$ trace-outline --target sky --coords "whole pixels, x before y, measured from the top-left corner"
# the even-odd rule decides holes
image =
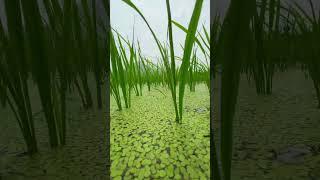
[[[147,57],[152,58],[151,60],[154,60],[160,57],[160,53],[150,31],[145,23],[139,15],[130,7],[120,0],[110,0],[110,18],[111,26],[115,29],[122,35],[132,40],[133,28],[134,25],[135,39],[138,39],[140,43],[142,54]],[[141,11],[144,15],[157,36],[161,42],[167,42],[167,19],[166,0],[132,0],[134,3]],[[191,17],[196,0],[171,0],[170,2],[172,19],[180,23],[187,28]],[[204,0],[199,23],[198,30],[202,33],[202,23],[209,32],[210,24],[210,0]],[[186,34],[175,26],[173,26],[173,35],[175,51],[175,55],[182,57],[183,53],[182,49],[180,45],[184,45],[184,42]],[[200,49],[198,52],[200,58],[205,58],[200,56]]]

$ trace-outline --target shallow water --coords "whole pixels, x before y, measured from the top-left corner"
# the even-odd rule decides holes
[[[209,168],[210,166],[210,138],[204,136],[209,135],[209,92],[206,86],[202,84],[196,86],[196,92],[190,92],[186,89],[183,121],[182,125],[175,122],[175,115],[171,95],[169,90],[162,88],[158,90],[152,88],[149,93],[146,88],[142,97],[133,97],[132,102],[132,108],[121,111],[117,111],[117,107],[114,100],[111,101],[111,175],[113,179],[135,179],[133,178],[144,179],[208,179],[210,172]]]

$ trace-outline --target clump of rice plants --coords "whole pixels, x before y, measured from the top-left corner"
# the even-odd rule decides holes
[[[27,63],[27,59],[24,55],[25,51],[26,51],[23,45],[25,43],[24,38],[22,27],[22,22],[19,1],[5,1],[5,6],[7,14],[7,19],[8,35],[5,34],[2,23],[0,29],[0,33],[2,45],[0,61],[1,95],[1,100],[3,105],[7,105],[5,104],[8,103],[16,118],[18,122],[21,131],[26,143],[28,153],[32,154],[38,151],[34,128],[34,124],[32,116],[32,112],[29,95],[27,83],[27,79],[29,75],[26,67]]]
[[[107,58],[105,55],[108,50],[105,42],[106,38],[97,33],[103,29],[107,29],[104,24],[98,24],[102,17],[97,17],[96,6],[96,1],[91,1],[83,0],[79,3],[75,0],[61,2],[57,0],[43,1],[43,7],[40,6],[37,0],[27,1],[29,2],[19,0],[9,1],[4,1],[6,13],[6,24],[0,21],[0,95],[1,105],[10,107],[18,123],[27,146],[27,151],[31,154],[37,152],[37,141],[35,135],[32,107],[33,103],[29,96],[28,88],[32,85],[31,80],[37,88],[43,114],[47,124],[50,146],[53,148],[66,145],[67,129],[67,118],[68,114],[67,99],[68,95],[72,93],[78,93],[83,108],[89,110],[93,108],[94,103],[89,85],[89,76],[92,74],[96,82],[96,92],[97,96],[96,100],[98,109],[101,109],[103,104],[102,93],[102,85],[109,68]],[[107,1],[104,0],[105,10],[107,10]],[[8,27],[6,31],[4,27]]]
[[[209,84],[209,78],[205,78],[205,75],[201,75],[209,72],[209,64],[198,63],[196,54],[194,53],[193,49],[195,42],[199,45],[207,60],[208,57],[209,42],[210,40],[209,35],[203,25],[205,33],[205,38],[200,35],[202,42],[201,44],[196,36],[203,0],[197,0],[190,20],[188,29],[171,19],[170,1],[166,1],[168,20],[168,34],[169,46],[163,45],[158,38],[141,11],[129,0],[124,0],[124,2],[136,11],[147,25],[156,43],[161,55],[161,65],[149,65],[145,58],[141,56],[141,50],[137,47],[135,47],[134,42],[130,43],[117,33],[119,46],[118,51],[113,33],[111,34],[112,58],[111,56],[113,79],[114,83],[111,83],[116,100],[120,111],[121,107],[120,85],[122,92],[124,102],[130,101],[131,87],[133,87],[137,95],[142,95],[142,84],[147,83],[150,90],[151,83],[155,83],[155,80],[151,76],[161,77],[162,81],[167,85],[170,90],[176,115],[175,120],[181,123],[183,113],[183,103],[185,88],[186,84],[191,84],[191,90],[194,90],[195,82],[200,80],[201,78]],[[174,24],[181,28],[186,34],[186,38],[184,46],[183,57],[181,57],[181,67],[176,67],[176,57],[174,51],[173,45],[172,25]],[[130,59],[128,60],[122,41],[125,41],[130,51]],[[207,47],[207,51],[203,49],[203,45]],[[162,73],[157,75],[150,72]],[[127,83],[129,87],[125,87]]]

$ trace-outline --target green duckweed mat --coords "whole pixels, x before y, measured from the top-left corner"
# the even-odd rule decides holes
[[[145,89],[142,96],[132,98],[132,107],[118,112],[115,101],[111,97],[111,153],[111,179],[208,179],[210,172],[210,138],[206,136],[209,135],[209,107],[210,105],[208,88],[202,84],[196,86],[196,92],[192,92],[186,91],[183,120],[182,124],[175,123],[175,116],[170,91],[164,88],[152,88],[150,92]]]

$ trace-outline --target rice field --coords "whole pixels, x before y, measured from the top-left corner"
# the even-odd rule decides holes
[[[124,33],[110,24],[110,17],[123,14],[110,14],[110,0],[71,0],[67,1],[53,0],[1,0],[0,36],[0,179],[93,179],[207,179],[211,177],[216,180],[249,179],[316,179],[320,177],[319,156],[320,148],[319,144],[320,72],[320,15],[317,0],[306,0],[307,8],[298,3],[281,0],[232,0],[224,17],[217,14],[210,21],[210,29],[201,20],[205,4],[209,0],[192,0],[190,15],[182,14],[188,19],[187,23],[178,21],[175,17],[179,12],[174,5],[175,1],[160,1],[165,8],[158,13],[166,17],[160,24],[164,31],[159,33],[140,2],[133,0],[118,1],[131,10],[136,18],[143,23],[145,36],[153,43],[158,55],[147,56],[144,42],[138,38],[135,26],[129,29],[132,34]],[[183,42],[177,42],[176,31],[184,36]]]
[[[167,16],[167,36],[166,40],[160,40],[159,36],[150,24],[143,12],[133,1],[123,0],[122,2],[133,10],[143,21],[151,38],[155,43],[160,56],[155,60],[143,55],[145,50],[140,47],[141,43],[133,33],[132,38],[127,38],[112,27],[110,51],[111,57],[111,116],[110,146],[111,172],[111,179],[210,179],[210,150],[209,91],[210,87],[209,78],[210,66],[209,62],[210,40],[209,30],[198,21],[202,12],[203,0],[194,1],[193,10],[186,26],[172,19],[172,14],[176,12],[171,6],[172,2],[168,0],[162,2],[167,7],[164,12]],[[177,28],[185,37],[184,44],[180,44],[183,52],[180,58],[176,53],[173,28]],[[201,54],[204,59],[199,58]]]

